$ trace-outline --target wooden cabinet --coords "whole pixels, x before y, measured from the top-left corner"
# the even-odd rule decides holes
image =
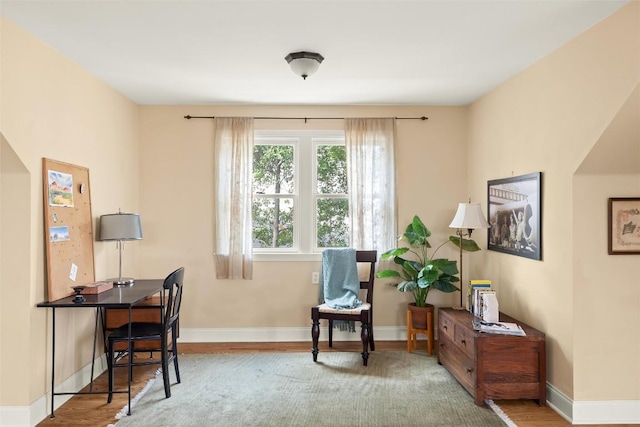
[[[131,313],[132,322],[161,323],[161,300],[159,296],[153,296],[141,302],[133,307]],[[128,323],[129,315],[128,309],[105,309],[105,315],[104,324],[107,331],[115,329],[120,326]],[[156,349],[160,348],[160,341],[136,341],[134,344],[136,349]],[[118,342],[115,350],[122,351],[127,350],[128,342]],[[179,328],[176,328],[176,332],[179,337]]]
[[[438,362],[445,367],[474,398],[477,405],[483,405],[485,399],[536,399],[541,406],[546,405],[546,368],[545,335],[541,332],[501,313],[500,321],[517,323],[526,331],[526,336],[517,336],[481,333],[474,330],[472,324],[473,316],[467,311],[441,307],[438,311]]]

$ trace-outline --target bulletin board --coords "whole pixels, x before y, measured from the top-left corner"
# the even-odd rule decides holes
[[[48,300],[53,301],[73,294],[73,286],[84,285],[95,282],[93,242],[94,241],[89,179],[89,172],[87,168],[49,159],[43,158],[42,166],[44,203],[44,219],[47,273]]]

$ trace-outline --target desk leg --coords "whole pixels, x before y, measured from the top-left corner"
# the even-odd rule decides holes
[[[98,321],[100,314],[100,308],[96,308],[96,317],[94,327],[94,337],[93,344],[92,359],[91,366],[90,383],[89,392],[93,392],[94,366],[95,368],[95,356],[97,343]]]
[[[55,329],[56,331],[55,322],[55,318],[56,316],[55,311],[55,307],[52,307],[52,354],[51,377],[51,407],[50,418],[55,418],[54,411],[55,385],[54,387],[55,381]]]

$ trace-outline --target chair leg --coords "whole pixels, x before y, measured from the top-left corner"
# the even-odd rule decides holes
[[[174,330],[172,328],[172,354],[174,366],[176,377],[177,383],[181,382],[179,370],[178,352],[177,347],[177,338]]]
[[[363,348],[362,355],[363,361],[363,365],[366,366],[368,365],[368,358],[369,354],[368,350],[369,336],[369,326],[368,319],[362,322],[362,329],[361,336]]]
[[[329,347],[332,348],[333,346],[333,320],[329,319],[328,321],[328,325]]]
[[[319,322],[319,311],[317,307],[312,307],[312,327],[311,331],[312,339],[312,346],[313,362],[317,362],[318,349],[319,331],[320,333]]]
[[[114,342],[109,341],[106,358],[107,358],[108,372],[108,394],[107,403],[111,403],[113,395],[114,377],[114,371],[113,348]]]
[[[162,371],[163,380],[164,384],[165,395],[166,399],[171,397],[170,382],[170,378],[168,367],[168,351],[167,344],[165,341],[162,345],[161,355]]]

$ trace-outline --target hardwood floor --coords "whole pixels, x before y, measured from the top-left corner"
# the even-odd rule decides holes
[[[55,418],[47,418],[37,425],[42,427],[55,426],[106,426],[117,423],[115,416],[127,403],[127,398],[126,394],[115,394],[111,404],[106,404],[106,395],[76,395],[55,411]],[[513,401],[495,401],[518,427],[564,427],[572,425],[549,407],[539,407],[534,401],[522,400]],[[180,343],[180,352],[185,354],[204,353],[238,353],[261,352],[310,352],[310,343],[299,342],[289,343]],[[134,377],[132,385],[132,397],[142,390],[149,380],[155,376],[157,365],[134,367]],[[320,343],[320,351],[360,351],[360,342],[334,342],[334,349],[330,349],[326,343]],[[388,341],[386,342],[376,342],[376,351],[395,350],[406,350],[406,341]],[[116,388],[120,390],[126,388],[126,369],[119,369],[116,373]],[[107,388],[107,375],[103,373],[94,383],[94,390],[103,390]],[[425,342],[418,342],[419,349],[427,347]]]

